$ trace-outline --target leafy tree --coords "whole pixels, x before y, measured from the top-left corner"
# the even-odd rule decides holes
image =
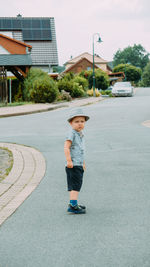
[[[120,64],[127,64],[128,62],[134,66],[139,67],[143,70],[145,66],[146,66],[149,61],[149,53],[147,53],[143,46],[139,44],[139,45],[134,44],[134,46],[133,47],[129,46],[121,51],[120,48],[115,54],[113,60],[113,65],[116,66]]]
[[[141,69],[129,64],[120,64],[114,68],[113,71],[114,72],[124,72],[125,74],[125,80],[128,81],[134,81],[135,83],[139,81],[141,79],[141,75],[142,73]]]
[[[142,79],[140,83],[140,86],[149,87],[150,85],[150,60],[149,62],[144,69],[142,76]]]

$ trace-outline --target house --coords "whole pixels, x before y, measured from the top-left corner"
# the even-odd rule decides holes
[[[58,58],[57,47],[55,27],[55,22],[53,17],[22,17],[20,14],[15,17],[0,17],[0,33],[7,36],[11,38],[25,43],[32,47],[31,54],[32,63],[32,67],[40,68],[48,72],[52,72],[53,67],[58,67]]]
[[[112,84],[113,86],[115,82],[121,82],[125,79],[125,75],[124,72],[117,72],[113,73],[110,73],[108,74],[109,76],[111,86]]]
[[[62,73],[65,73],[72,72],[76,74],[79,73],[84,70],[93,70],[93,55],[90,54],[86,52],[82,54],[72,59],[71,59],[64,64],[65,66],[65,71]],[[94,58],[94,68],[96,69],[100,69],[107,73],[111,82],[109,83],[113,85],[116,81],[123,81],[125,76],[123,72],[113,73],[112,70],[112,63],[108,62],[97,55],[95,55]]]
[[[81,72],[83,70],[92,70],[93,66],[93,56],[90,54],[86,52],[74,58],[69,60],[69,61],[65,63],[65,69],[64,73],[70,72],[77,73]],[[97,55],[95,55],[94,58],[94,66],[95,68],[99,68],[104,71],[108,73],[111,73],[112,71],[110,67],[108,66],[107,61],[106,61]]]
[[[0,34],[0,67],[2,67],[6,69],[8,71],[12,72],[18,79],[22,80],[26,75],[28,71],[32,64],[31,54],[32,46],[21,41],[16,40],[10,37]]]

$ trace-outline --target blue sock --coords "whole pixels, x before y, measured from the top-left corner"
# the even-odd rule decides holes
[[[72,205],[73,207],[77,205],[77,200],[70,200],[71,207]]]

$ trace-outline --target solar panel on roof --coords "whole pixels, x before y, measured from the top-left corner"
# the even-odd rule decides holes
[[[36,40],[41,40],[41,36],[42,38],[41,34],[41,30],[33,30],[32,34],[33,32],[33,39]]]
[[[41,28],[41,21],[37,19],[33,19],[32,22],[32,28]]]
[[[43,19],[41,20],[42,28],[50,28],[50,20],[48,19]]]
[[[42,32],[42,36],[44,40],[51,40],[51,32],[48,30],[43,30]]]
[[[50,19],[46,18],[24,18],[20,17],[18,18],[9,18],[11,19],[5,18],[0,18],[0,29],[3,30],[22,30],[23,36],[23,40],[27,41],[34,40],[52,40],[51,30]]]
[[[24,30],[24,28],[22,32],[23,34],[23,39],[26,40],[33,40],[32,33],[32,31],[30,30]]]
[[[5,29],[10,29],[8,28],[12,29],[12,27],[11,20],[9,19],[4,20],[6,19],[2,19],[1,22],[1,26]]]
[[[12,28],[18,30],[20,29],[21,31],[21,20],[19,19],[16,19],[12,20]]]
[[[22,19],[22,27],[23,29],[27,28],[31,28],[32,26],[31,21],[32,23],[31,19]]]

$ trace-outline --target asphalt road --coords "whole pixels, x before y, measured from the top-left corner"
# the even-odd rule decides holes
[[[87,215],[68,215],[66,211],[68,200],[68,193],[66,189],[66,180],[64,168],[65,158],[64,160],[63,146],[66,132],[68,128],[66,121],[69,112],[69,108],[37,114],[10,118],[0,119],[0,142],[14,142],[32,146],[40,150],[47,159],[47,170],[46,175],[39,186],[32,194],[6,222],[0,227],[0,267],[150,267],[150,261],[150,136],[150,128],[143,127],[142,122],[150,119],[150,88],[138,89],[134,97],[116,98],[107,99],[96,104],[83,107],[91,118],[87,123],[85,131],[86,141],[86,160],[87,168],[84,178],[83,190],[80,194],[80,203],[87,205]]]

